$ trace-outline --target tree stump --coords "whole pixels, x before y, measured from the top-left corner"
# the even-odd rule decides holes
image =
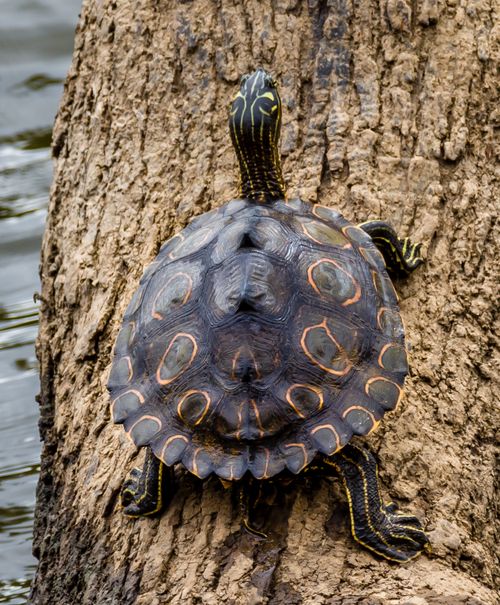
[[[216,2],[212,0],[114,2],[84,0],[73,59],[53,135],[55,173],[41,263],[42,303],[38,353],[41,369],[41,434],[44,441],[33,550],[40,561],[31,599],[33,604],[203,604],[420,605],[497,604],[494,469],[498,351],[494,334],[498,280],[498,245],[494,130],[499,124],[495,62],[499,55],[498,6],[491,0],[481,2],[382,0],[378,2],[341,0]],[[267,542],[241,532],[238,509],[215,478],[203,482],[178,469],[179,488],[168,510],[158,519],[129,520],[121,514],[118,496],[122,481],[140,458],[120,427],[111,423],[106,385],[112,348],[123,313],[143,271],[165,241],[193,217],[236,197],[238,175],[227,126],[227,109],[242,74],[258,66],[266,67],[278,79],[284,107],[282,150],[289,194],[339,209],[349,220],[389,219],[401,234],[423,242],[426,263],[407,280],[396,283],[410,343],[411,371],[403,403],[367,441],[379,455],[385,495],[425,519],[434,553],[398,567],[361,550],[350,536],[347,505],[338,482],[296,480],[269,509]]]

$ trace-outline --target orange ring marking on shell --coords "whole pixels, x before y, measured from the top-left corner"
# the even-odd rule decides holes
[[[138,390],[134,389],[130,389],[122,393],[112,401],[111,406],[111,411],[112,417],[114,414],[114,408],[115,404],[122,396],[127,394],[128,393],[132,393],[136,394],[141,404],[143,404],[145,399],[143,395]]]
[[[379,254],[382,261],[384,267],[386,267],[386,265],[385,260],[381,254],[377,249],[373,250],[368,248],[364,248],[360,247],[359,250],[364,259],[373,267],[374,259],[374,258],[369,256],[371,252],[375,252],[375,257]]]
[[[387,350],[391,347],[393,347],[398,346],[392,343],[388,343],[383,346],[378,357],[378,363],[382,368],[387,369],[383,364],[382,361],[383,356]]]
[[[387,307],[381,307],[378,312],[377,315],[377,324],[379,328],[379,329],[383,330],[383,328],[381,324],[381,319],[384,312],[390,311],[392,310]]]
[[[361,255],[367,262],[370,266],[373,266],[373,259],[370,258],[368,254],[366,249],[360,246],[358,249]]]
[[[373,270],[371,271],[372,275],[372,279],[374,286],[376,292],[382,297],[383,295],[383,291],[379,291],[377,287],[377,278],[381,279],[380,280],[381,286],[382,288],[382,280],[379,272]],[[396,291],[393,285],[391,280],[389,278],[388,282],[396,300],[396,302],[399,302],[399,296]]]
[[[234,476],[233,463],[231,463],[229,467],[230,471],[230,473],[228,481],[232,481],[234,480]]]
[[[241,431],[242,417],[242,413],[243,403],[241,403],[238,410],[238,420],[237,429],[238,429],[235,435],[235,436],[237,440],[241,440]]]
[[[163,320],[163,316],[156,312],[155,309],[156,302],[161,293],[165,290],[173,279],[179,276],[184,276],[188,278],[189,282],[189,287],[187,292],[184,297],[180,306],[183,306],[187,301],[191,295],[192,291],[193,282],[191,276],[184,272],[177,272],[169,278],[164,286],[160,290],[155,297],[153,301],[151,313],[152,317],[159,320]]]
[[[198,243],[199,245],[198,250],[203,246],[206,241],[211,234],[213,230],[212,228],[208,228],[208,226],[204,228],[207,230]],[[174,260],[179,257],[174,256],[175,250],[175,249],[168,255],[171,260]],[[185,242],[185,237],[182,237],[181,243]],[[177,234],[180,236],[181,238],[181,234]],[[194,234],[189,234],[192,235]]]
[[[133,339],[135,337],[136,329],[136,321],[131,321],[129,325],[131,326],[131,336],[129,336],[129,341]]]
[[[346,409],[342,414],[342,419],[345,419],[346,415],[352,411],[355,410],[359,410],[366,413],[370,418],[371,419],[373,424],[377,422],[372,412],[368,411],[367,409],[362,406],[358,405],[353,405]]]
[[[163,355],[160,362],[156,372],[156,377],[159,384],[165,385],[170,383],[176,379],[178,375],[187,369],[191,364],[193,360],[196,355],[198,348],[196,341],[192,335],[188,333],[181,332],[176,334],[171,341],[167,349]],[[160,372],[165,358],[168,354],[172,346],[176,339],[181,337],[185,337],[191,340],[193,344],[193,352],[189,361],[186,366],[177,372],[172,378],[165,380],[161,379]]]
[[[211,403],[211,399],[207,392],[201,390],[193,389],[188,391],[183,395],[178,404],[177,409],[178,416],[185,422],[187,422],[185,418],[182,415],[182,410],[181,412],[182,405],[186,399],[186,398],[195,393],[200,393],[205,397],[206,403],[203,412],[199,418],[194,424],[194,427],[201,423],[204,418],[208,412]]]
[[[340,376],[344,375],[349,372],[352,367],[352,363],[347,357],[347,365],[345,369],[341,371],[336,370],[327,367],[318,362],[312,355],[307,348],[305,343],[305,339],[308,332],[313,329],[319,327],[324,328],[328,336],[335,344],[339,350],[339,351],[344,352],[344,350],[339,344],[333,336],[328,328],[326,318],[324,318],[322,322],[318,324],[311,326],[305,329],[302,335],[300,343],[302,348],[306,354],[312,362],[320,367],[324,370],[332,374]]]
[[[348,231],[349,229],[353,229],[354,231],[358,231],[364,234],[364,235],[368,235],[363,230],[358,227],[354,225],[347,225],[343,227],[342,226],[341,230],[344,235],[349,238]]]
[[[261,374],[254,354],[252,350],[250,349],[249,348],[249,353],[252,358],[256,374],[256,379],[260,379],[261,378]]]
[[[260,416],[260,412],[257,405],[255,400],[251,398],[250,402],[253,408],[256,419],[259,429],[259,435],[261,438],[263,437],[265,432],[262,424]]]
[[[126,434],[131,441],[135,444],[131,436],[131,433],[136,426],[136,425],[145,420],[151,420],[155,421],[158,425],[159,426],[159,430],[161,430],[162,426],[162,422],[156,417],[151,415],[144,415],[134,422],[134,423],[126,433]]]
[[[359,410],[367,414],[372,422],[372,426],[368,432],[367,434],[369,434],[373,432],[379,426],[380,422],[376,420],[373,414],[365,408],[361,406],[360,406],[355,405],[350,407],[342,413],[342,418],[345,419],[346,415],[351,411],[355,410]]]
[[[308,464],[308,460],[307,451],[305,445],[302,443],[289,443],[291,444],[286,444],[285,447],[288,448],[296,447],[301,449],[303,454],[304,459],[304,463],[300,469],[299,472],[304,469],[307,465]]]
[[[307,231],[306,224],[307,223],[301,223],[303,232],[304,232],[307,237],[316,243],[320,244],[321,245],[328,245],[332,246],[335,244],[330,244],[324,241],[321,241],[317,239]],[[340,248],[344,249],[348,249],[352,248],[352,244],[348,241],[345,245]],[[327,225],[325,225],[331,229],[333,229]],[[321,217],[317,217],[323,220]]]
[[[133,369],[130,356],[124,356],[124,357],[120,359],[125,360],[128,366],[128,374],[127,383],[130,382],[133,376]]]
[[[339,450],[340,448],[340,437],[338,433],[334,427],[330,424],[324,424],[318,426],[311,430],[311,435],[313,435],[314,434],[320,430],[325,429],[330,430],[334,435],[336,439],[336,447],[335,452]]]
[[[398,389],[399,395],[396,403],[394,407],[395,408],[398,406],[404,393],[402,388],[394,382],[384,377],[380,376],[376,376],[371,378],[366,382],[365,387],[365,391],[368,396],[372,397],[369,392],[369,387],[371,383],[382,380],[391,384]]]
[[[232,363],[232,367],[231,378],[232,380],[236,380],[235,370],[236,366],[236,364],[241,354],[241,348],[239,348],[236,352],[233,358]]]
[[[287,401],[293,409],[297,415],[301,418],[305,418],[305,417],[296,406],[293,402],[291,394],[291,391],[296,388],[303,388],[307,390],[313,391],[318,396],[319,402],[317,409],[319,412],[322,408],[324,403],[324,399],[322,391],[320,388],[313,385],[309,385],[301,383],[293,383],[288,389],[286,393],[286,397]]]
[[[177,238],[181,241],[177,243],[174,248],[168,255],[168,256],[170,259],[174,259],[174,256],[172,256],[175,251],[175,249],[178,245],[184,241],[185,237],[182,233],[175,234],[169,241],[171,242],[173,240]]]
[[[252,359],[256,374],[256,379],[260,379],[261,374],[256,361],[255,356],[252,350],[247,346],[243,346],[238,349],[233,358],[232,363],[231,380],[237,380],[236,373],[235,375],[236,364],[238,360],[241,355],[243,349],[245,348]]]
[[[129,337],[127,345],[132,340],[135,335],[136,326],[136,322],[134,321],[130,321],[128,325],[132,327],[131,333],[133,335]],[[120,330],[113,346],[113,350],[112,352],[114,356],[116,353],[116,346],[120,332],[125,328],[123,326]]]
[[[342,302],[340,306],[347,306],[354,303],[358,302],[361,296],[361,288],[358,282],[344,269],[335,261],[331,259],[326,258],[322,258],[310,265],[307,272],[308,274],[308,281],[318,295],[322,296],[320,291],[316,284],[312,275],[313,270],[320,264],[324,262],[332,264],[349,277],[353,284],[355,288],[355,293],[353,297]]]
[[[331,211],[331,209],[321,204],[314,204],[312,210],[312,214],[318,218],[322,220],[325,220],[316,212],[317,208],[322,208]]]
[[[268,448],[263,448],[265,452],[266,458],[266,460],[263,474],[261,476],[259,479],[267,479],[268,477],[268,470],[270,458],[270,452]]]
[[[196,459],[198,455],[202,448],[198,447],[199,448],[196,448],[193,454],[192,464],[192,468],[191,472],[197,476],[198,477],[199,477],[198,470],[198,465]]]
[[[161,451],[160,458],[163,461],[165,455],[165,451],[172,441],[179,439],[183,440],[187,445],[189,442],[188,438],[185,436],[180,434],[176,434],[171,436],[166,440],[166,441]]]

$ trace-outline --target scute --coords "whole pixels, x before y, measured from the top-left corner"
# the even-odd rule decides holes
[[[211,330],[211,371],[230,393],[243,383],[254,383],[261,388],[271,383],[282,370],[286,348],[286,334],[280,325],[272,324],[262,324],[253,313],[241,312],[227,324],[218,325]]]
[[[217,475],[223,479],[231,481],[241,479],[248,468],[247,456],[244,454],[240,454],[237,450],[236,454],[227,454],[223,456],[216,468]]]
[[[164,353],[162,356],[156,372],[156,377],[159,384],[166,385],[172,382],[190,366],[196,354],[198,347],[196,340],[192,335],[186,332],[179,332],[169,341]]]
[[[322,418],[310,428],[310,437],[316,449],[327,456],[332,455],[343,447],[351,438],[353,431],[339,418],[337,414],[332,413],[327,417]]]
[[[359,284],[347,268],[334,260],[329,258],[321,258],[312,263],[308,269],[308,281],[315,292],[319,295],[337,302],[344,306],[352,304],[358,301],[361,296],[361,288]]]
[[[309,440],[302,436],[294,441],[292,441],[285,443],[281,446],[281,451],[284,458],[286,467],[293,473],[297,474],[305,468],[312,460],[316,452],[314,447]]]
[[[393,410],[399,402],[402,396],[402,389],[397,383],[382,376],[375,376],[366,381],[365,391],[368,396],[386,410]]]
[[[344,248],[350,248],[351,246],[349,239],[343,234],[341,230],[333,227],[322,221],[308,219],[301,217],[296,218],[298,229],[301,229],[308,239],[320,245],[332,246]]]
[[[114,422],[121,423],[137,446],[148,445],[167,466],[180,462],[201,479],[212,472],[227,480],[239,480],[247,471],[260,479],[270,478],[285,468],[296,474],[309,464],[317,452],[332,456],[355,435],[364,435],[375,429],[384,413],[395,408],[401,399],[403,382],[408,368],[397,298],[381,256],[368,235],[332,209],[295,199],[259,205],[247,200],[234,200],[221,208],[195,218],[187,228],[166,243],[144,277],[125,314],[123,326],[117,338],[109,382]]]
[[[254,249],[244,249],[238,254],[233,254],[221,264],[211,268],[206,277],[206,295],[208,300],[209,311],[218,321],[236,314],[244,304],[248,310],[268,316],[280,317],[284,314],[289,305],[289,301],[293,294],[289,280],[284,279],[289,272],[286,265],[274,258],[269,257]]]
[[[256,446],[250,450],[248,467],[255,478],[263,480],[271,478],[282,471],[285,466],[285,461],[281,453],[276,447]]]
[[[193,389],[183,394],[179,399],[177,406],[177,413],[182,422],[191,428],[199,425],[203,422],[210,410],[212,402],[212,398],[207,391]]]
[[[135,389],[131,389],[124,392],[113,400],[111,405],[113,420],[116,423],[122,423],[135,412],[139,409],[144,402],[144,397],[141,392]]]
[[[185,451],[182,460],[183,465],[192,473],[199,478],[202,479],[206,478],[213,470],[213,459],[210,453],[202,447],[188,447]]]
[[[150,445],[155,455],[166,464],[170,466],[181,460],[185,450],[187,449],[189,442],[187,435],[180,433],[169,431],[156,435],[155,439],[150,442]]]

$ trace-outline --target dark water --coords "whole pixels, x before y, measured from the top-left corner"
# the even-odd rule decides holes
[[[33,301],[33,293],[39,289],[38,274],[39,253],[45,218],[52,169],[49,148],[51,127],[62,92],[62,83],[70,63],[75,27],[82,0],[0,0],[0,603],[25,604],[35,564],[31,551],[31,540],[36,483],[39,466],[40,446],[37,427],[38,408],[34,398],[39,388],[34,346],[37,329],[37,308]]]

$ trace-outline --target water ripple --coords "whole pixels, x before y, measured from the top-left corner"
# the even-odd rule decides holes
[[[6,349],[18,347],[28,344],[34,344],[37,332],[38,318],[38,308],[33,301],[22,301],[16,305],[0,306],[0,351]]]
[[[39,385],[33,344],[37,333],[38,310],[32,299],[34,291],[39,289],[38,278],[39,251],[45,220],[52,169],[50,153],[51,126],[62,91],[61,85],[70,63],[74,29],[82,0],[1,0],[0,43],[0,413],[2,420],[0,427],[0,604],[26,605],[35,565],[31,552],[33,514],[40,453],[37,425],[38,409],[35,398]]]

